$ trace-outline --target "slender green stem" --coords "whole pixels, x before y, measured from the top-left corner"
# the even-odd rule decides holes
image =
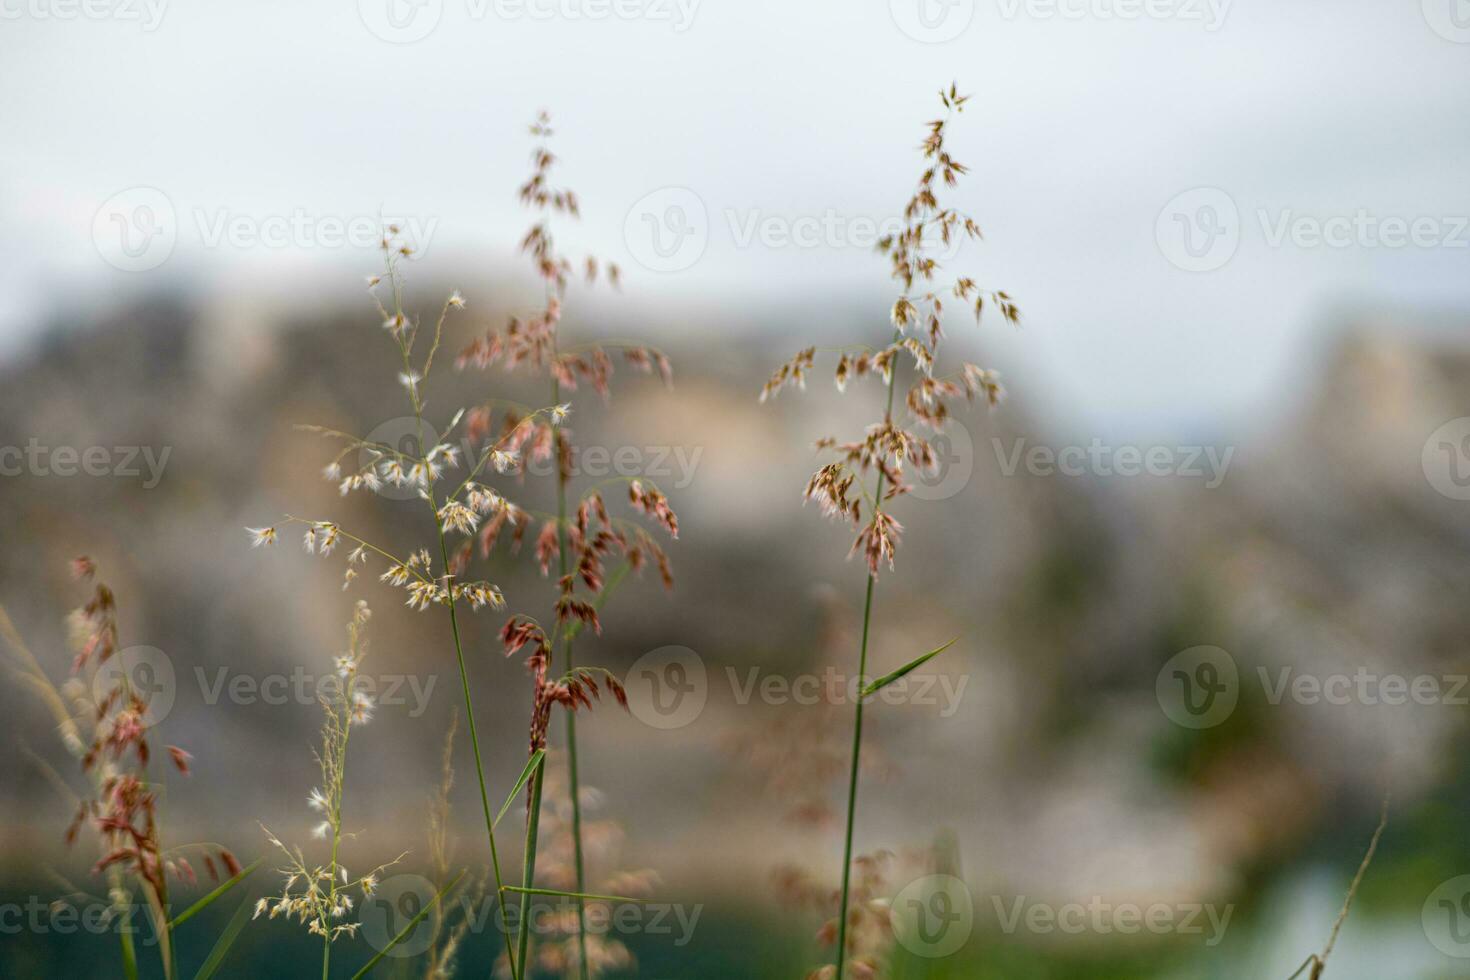
[[[483,810],[497,888],[502,887],[503,883],[494,830],[494,822],[486,784],[462,642],[457,620],[456,602],[453,596],[453,581],[448,572],[450,559],[442,524],[439,520],[431,489],[429,493],[429,504],[434,513],[441,555],[445,570],[446,589],[450,592],[448,602],[451,627],[464,698],[468,733],[471,741]],[[520,980],[519,960],[512,953],[509,929],[505,919],[505,905],[499,902],[507,955],[513,980]]]
[[[343,716],[340,723],[343,730],[342,745],[337,758],[334,778],[338,784],[330,788],[333,796],[332,831],[333,835],[329,871],[331,875],[328,898],[328,910],[334,909],[338,878],[338,857],[341,834],[341,805],[346,752],[351,730],[351,694],[353,682],[348,681]],[[326,924],[323,940],[322,980],[328,980],[331,948],[331,926]]]
[[[855,814],[863,723],[863,698],[858,698],[856,703],[848,790],[841,893],[840,898],[836,961],[837,979],[841,980],[845,964],[847,925]],[[865,676],[869,632],[875,577],[870,574],[867,583],[859,666],[859,677]]]
[[[166,975],[166,980],[173,980],[177,975],[177,951],[171,936],[169,936],[167,944],[166,965],[167,970]],[[167,935],[167,927],[166,924],[160,927],[163,933]],[[168,906],[166,901],[162,906],[165,910]]]
[[[119,933],[122,950],[122,957],[123,975],[126,980],[137,980],[138,973],[136,953],[132,937],[132,911],[130,906],[126,905],[118,906],[113,906],[125,919]],[[114,881],[113,889],[115,894],[120,893],[121,889],[117,883],[118,877],[114,872],[112,876]]]
[[[569,789],[571,797],[572,830],[576,892],[585,893],[585,876],[582,837],[580,795],[575,712],[568,709],[565,713],[569,772]],[[569,537],[567,525],[567,476],[561,464],[559,428],[553,423],[553,446],[557,457],[559,561],[560,573],[564,578],[568,573]],[[588,971],[586,941],[585,902],[580,896],[576,901],[578,916],[579,970],[581,980],[588,980]],[[563,635],[564,669],[569,675],[574,668],[573,647],[573,636],[569,631]],[[553,378],[553,405],[560,399],[559,382]]]
[[[432,481],[429,481],[425,495],[435,526],[443,568],[451,629],[464,698],[468,733],[471,742],[497,890],[504,886],[494,831],[494,820],[487,788],[462,640],[457,620],[457,604],[454,597],[454,583],[450,571],[450,559],[443,523],[440,518]],[[423,408],[416,384],[409,384],[408,389],[418,428],[418,448],[426,470],[430,448],[424,444]],[[504,903],[500,902],[500,913],[512,980],[520,980],[520,965],[512,950]],[[405,374],[412,375],[410,345],[400,335],[398,342]],[[389,266],[390,280],[393,289],[395,310],[401,315],[402,307],[399,281],[391,262]]]
[[[566,730],[572,815],[572,830],[576,892],[585,892],[585,869],[582,844],[580,794],[577,752],[575,714],[566,710]],[[560,427],[553,416],[552,429],[553,454],[557,470],[557,514],[559,574],[563,579],[569,572],[569,536],[567,526],[567,475],[562,466]],[[528,824],[528,842],[523,887],[529,890],[533,885],[535,851],[530,842],[539,826],[539,811],[541,803],[541,781],[539,773],[535,778]],[[582,980],[588,980],[584,899],[577,898],[579,958],[579,973]],[[524,960],[530,894],[523,891],[520,941],[521,955]],[[566,631],[561,638],[564,655],[564,669],[569,675],[574,667],[572,634]],[[559,382],[552,377],[552,405],[560,404]]]
[[[854,723],[848,789],[836,957],[836,980],[843,980],[846,955],[849,899],[855,816],[863,726],[863,697],[856,698],[854,710]],[[867,578],[858,672],[860,684],[866,683],[866,668],[876,573],[869,571]],[[881,508],[885,472],[879,467],[873,499],[874,517]],[[887,386],[887,406],[885,410],[885,422],[891,419],[894,394],[895,369],[889,375]]]
[[[574,847],[574,862],[577,892],[582,893],[585,888],[585,879],[579,795],[579,784],[576,739],[575,712],[569,710],[565,712],[568,747],[570,790],[572,797],[572,832]],[[579,967],[581,980],[588,980],[588,971],[586,944],[585,903],[582,897],[575,898],[578,912]],[[572,641],[569,635],[565,641],[567,672],[572,670]]]

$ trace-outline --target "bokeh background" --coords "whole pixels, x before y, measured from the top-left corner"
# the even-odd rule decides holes
[[[411,612],[371,575],[342,592],[339,558],[251,549],[245,531],[289,513],[332,517],[359,534],[407,551],[428,532],[418,502],[343,498],[319,474],[331,451],[300,422],[368,432],[406,414],[394,355],[363,286],[383,221],[398,221],[418,251],[408,266],[410,307],[431,314],[454,287],[469,306],[448,328],[452,349],[538,301],[536,279],[515,247],[530,217],[517,204],[536,110],[554,113],[560,180],[581,196],[582,220],[556,226],[563,245],[622,265],[622,291],[571,289],[563,332],[576,340],[643,337],[674,359],[674,387],[622,370],[610,404],[578,392],[572,423],[579,443],[619,452],[666,490],[682,521],[672,594],[650,577],[622,587],[579,656],[635,680],[640,657],[676,645],[697,658],[704,707],[661,728],[634,683],[634,712],[600,708],[582,723],[583,773],[606,833],[600,869],[656,869],[660,897],[703,912],[688,938],[624,934],[645,978],[797,977],[823,962],[818,912],[790,904],[791,867],[835,885],[848,707],[742,694],[753,677],[781,682],[853,669],[864,573],[844,558],[850,535],[799,503],[820,435],[851,437],[882,410],[874,384],[754,397],[768,374],[800,346],[887,338],[891,289],[872,232],[895,220],[921,168],[916,144],[950,81],[974,97],[951,128],[950,149],[972,169],[953,197],[986,231],[950,261],[1020,302],[1023,324],[952,322],[947,354],[1000,369],[1010,398],[953,426],[940,470],[897,506],[906,541],[879,591],[873,661],[886,670],[958,634],[911,699],[872,710],[857,846],[892,851],[884,895],[942,866],[973,896],[972,934],[957,953],[931,960],[897,943],[889,972],[900,977],[1284,978],[1324,944],[1389,793],[1390,821],[1329,966],[1332,978],[1447,978],[1470,972],[1470,781],[1465,772],[1470,574],[1470,184],[1470,15],[1463,3],[1042,1],[543,3],[377,0],[192,6],[31,1],[0,6],[0,223],[0,557],[0,604],[57,684],[69,669],[64,616],[81,598],[66,561],[91,553],[120,598],[124,644],[157,647],[175,674],[160,738],[195,752],[195,775],[167,785],[166,841],[219,840],[246,858],[267,853],[261,822],[288,839],[308,840],[318,713],[309,698],[232,695],[225,683],[326,672],[356,597],[374,604],[373,672],[404,684],[351,748],[349,865],[372,865],[408,850],[401,872],[427,871],[426,828],[446,731],[463,709],[444,617]],[[29,688],[0,684],[0,902],[19,909],[89,887],[90,845],[61,842],[82,781]],[[529,682],[495,641],[501,616],[480,613],[469,631],[477,714],[493,786],[509,789],[523,762]],[[115,939],[52,929],[0,930],[7,976],[115,976]],[[1006,927],[1017,901],[1025,908],[1124,903],[1230,911],[1223,930]],[[311,975],[317,950],[296,926],[260,921],[249,927],[223,975]],[[539,387],[502,373],[456,372],[445,358],[427,384],[437,418],[492,396],[541,403]],[[451,810],[461,866],[485,861],[471,761],[459,738]],[[1200,656],[1226,671],[1233,709],[1190,715],[1175,670],[1195,678]],[[546,614],[551,587],[502,553],[488,566],[514,609]],[[466,937],[459,972],[484,975],[499,939],[486,927]],[[183,945],[196,960],[221,922],[204,917]],[[1347,677],[1341,698],[1278,690]],[[105,448],[96,474],[54,455]],[[544,505],[544,478],[505,491]],[[1396,679],[1431,693],[1394,705]],[[361,939],[340,955],[344,966],[373,952]],[[1128,476],[1131,452],[1158,464]],[[1071,447],[1079,468],[1046,465]]]

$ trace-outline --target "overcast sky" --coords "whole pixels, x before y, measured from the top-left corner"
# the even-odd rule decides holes
[[[921,0],[741,0],[351,0],[193,4],[122,0],[0,0],[0,290],[0,357],[58,310],[177,280],[232,290],[339,289],[374,260],[352,241],[381,214],[407,219],[429,266],[461,268],[506,252],[525,221],[512,192],[526,170],[526,121],[541,106],[554,110],[562,179],[581,193],[585,213],[576,240],[624,263],[636,302],[674,312],[685,299],[819,315],[833,296],[882,298],[885,268],[867,252],[873,228],[896,215],[918,172],[915,143],[950,80],[975,98],[952,132],[954,154],[974,168],[954,202],[978,217],[988,238],[959,261],[1022,302],[1025,331],[990,327],[982,337],[1020,384],[1113,434],[1230,426],[1286,396],[1335,313],[1359,307],[1470,310],[1470,2],[1452,0]]]

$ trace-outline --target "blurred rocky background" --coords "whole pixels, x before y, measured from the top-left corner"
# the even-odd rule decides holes
[[[616,931],[645,980],[802,978],[824,961],[819,933],[836,884],[864,570],[845,558],[853,534],[799,501],[820,437],[854,438],[882,409],[872,378],[836,393],[827,374],[760,406],[761,383],[799,347],[888,338],[891,297],[872,239],[894,226],[923,166],[918,147],[942,86],[972,96],[945,143],[969,172],[946,201],[985,230],[948,268],[1017,298],[1024,325],[950,323],[945,358],[999,369],[1011,396],[996,410],[964,413],[939,446],[942,467],[894,505],[905,541],[876,592],[873,673],[959,640],[869,710],[857,836],[870,934],[893,980],[1283,980],[1325,946],[1388,796],[1390,819],[1341,932],[1324,980],[1447,980],[1470,964],[1470,779],[1466,775],[1470,605],[1470,185],[1466,181],[1470,32],[1464,1],[746,0],[392,0],[194,5],[156,0],[13,0],[0,13],[0,604],[54,685],[68,677],[67,613],[85,598],[67,563],[89,553],[118,596],[123,646],[143,646],[161,708],[156,742],[192,750],[194,775],[163,780],[163,837],[268,857],[262,826],[310,846],[319,709],[313,700],[359,597],[374,606],[367,671],[381,684],[375,720],[352,736],[343,860],[356,871],[406,852],[388,899],[364,905],[364,935],[333,953],[334,976],[351,975],[425,894],[403,876],[439,874],[431,837],[446,734],[456,724],[449,809],[455,864],[479,872],[486,858],[458,676],[443,615],[410,611],[372,565],[344,592],[345,550],[309,556],[289,528],[274,549],[251,548],[247,531],[292,515],[328,519],[400,553],[430,542],[422,503],[341,495],[321,474],[335,447],[300,424],[399,438],[407,411],[397,360],[362,284],[384,223],[400,222],[415,246],[407,306],[431,318],[454,287],[469,304],[449,325],[448,350],[542,300],[520,254],[531,119],[551,112],[556,185],[577,192],[582,220],[553,228],[566,250],[621,263],[624,292],[572,290],[564,328],[571,342],[639,337],[668,351],[674,386],[620,368],[609,405],[578,391],[570,422],[586,453],[577,489],[635,474],[661,485],[682,519],[671,594],[649,573],[620,587],[578,655],[628,680],[631,711],[604,702],[578,722],[598,881],[612,890],[652,869],[655,895],[685,917]],[[84,781],[4,636],[0,640],[0,977],[116,977],[118,943],[107,929],[63,928],[55,899],[98,910],[95,841],[63,844]],[[496,806],[525,759],[531,681],[496,638],[505,614],[480,611],[465,627],[477,718]],[[299,925],[261,919],[249,924],[218,977],[318,976],[320,951]],[[501,373],[459,372],[441,355],[426,388],[433,423],[493,397],[541,406],[549,393]],[[479,565],[517,611],[547,618],[553,586],[502,548]],[[500,940],[481,903],[462,936],[457,974],[486,976]],[[178,930],[182,965],[198,965],[233,910],[223,902]],[[493,481],[517,503],[549,509],[547,478]],[[566,839],[552,807],[543,867],[563,862]],[[374,975],[424,976],[425,959],[396,959]],[[268,863],[244,887],[252,899],[281,885]],[[519,811],[499,825],[513,874]]]
[[[942,446],[943,466],[895,509],[906,530],[896,573],[880,579],[872,661],[877,674],[957,635],[960,642],[925,668],[905,702],[872,707],[858,849],[896,851],[895,892],[909,858],[948,836],[975,901],[976,939],[946,970],[916,958],[903,975],[1014,977],[1284,977],[1324,941],[1389,793],[1391,822],[1336,952],[1332,976],[1457,977],[1454,942],[1432,942],[1435,889],[1469,870],[1466,767],[1470,430],[1459,429],[1470,392],[1466,318],[1394,307],[1332,314],[1291,389],[1244,427],[1125,445],[1028,411],[1027,379],[986,357],[987,337],[1012,327],[953,325],[951,354],[1000,367],[1012,395],[999,409],[964,414]],[[194,776],[168,782],[165,840],[219,840],[246,857],[266,851],[260,821],[289,839],[308,838],[318,711],[306,698],[271,699],[252,686],[267,678],[326,674],[355,599],[374,606],[370,673],[405,680],[353,745],[347,804],[359,832],[344,860],[362,866],[410,850],[405,867],[419,868],[445,731],[463,708],[445,617],[411,611],[370,573],[342,591],[342,555],[308,556],[288,528],[274,549],[251,549],[246,530],[291,514],[326,518],[402,554],[430,540],[421,502],[340,496],[320,472],[334,450],[301,422],[366,433],[406,413],[395,356],[367,299],[296,310],[192,294],[156,293],[53,324],[0,370],[0,446],[35,449],[0,485],[0,601],[55,681],[67,675],[64,615],[82,597],[67,560],[90,553],[119,597],[124,646],[146,644],[167,654],[175,693],[161,736],[196,753]],[[814,325],[778,309],[702,309],[689,321],[615,295],[574,295],[564,330],[571,338],[646,336],[674,359],[674,387],[620,369],[610,404],[578,391],[571,420],[577,442],[618,455],[666,490],[681,519],[671,594],[651,574],[625,584],[604,610],[605,636],[582,641],[578,658],[624,675],[648,652],[679,645],[697,654],[706,704],[676,728],[603,704],[581,723],[584,780],[597,788],[596,813],[622,825],[621,863],[659,871],[663,895],[710,906],[688,950],[639,937],[646,977],[793,975],[817,963],[817,915],[783,905],[782,867],[835,882],[848,711],[781,693],[795,678],[854,671],[863,569],[843,560],[851,535],[799,501],[817,436],[851,437],[880,410],[877,384],[857,381],[840,397],[824,375],[762,407],[754,397],[767,374],[799,345],[887,332],[876,291]],[[53,870],[83,881],[93,854],[61,843],[72,807],[48,770],[80,786],[47,713],[23,685],[0,684],[2,875],[10,893],[50,894]],[[480,611],[467,632],[478,720],[493,787],[510,787],[523,762],[530,682],[495,639],[503,615]],[[1224,935],[1005,929],[1015,899],[1052,906],[1097,901],[1232,909]],[[545,395],[504,372],[455,371],[444,357],[425,384],[433,419],[493,396],[540,405]],[[486,566],[514,610],[548,616],[552,586],[501,549]],[[452,813],[464,863],[484,861],[471,760],[460,739]],[[448,329],[451,350],[513,310],[521,297],[460,282],[470,306]],[[1233,707],[1193,714],[1186,704],[1200,649],[1227,671]],[[36,970],[61,962],[54,937],[0,937],[0,958]],[[108,473],[68,475],[62,447],[108,449]],[[258,964],[299,930],[260,923],[243,961]],[[545,506],[548,480],[496,480],[513,500]],[[410,306],[435,310],[448,285],[414,279]],[[1434,694],[1393,700],[1392,679],[1433,678]]]

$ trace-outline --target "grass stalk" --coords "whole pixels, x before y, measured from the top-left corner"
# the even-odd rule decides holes
[[[477,734],[474,711],[462,643],[457,621],[456,604],[451,591],[449,606],[451,628],[464,699],[468,732],[473,754],[492,861],[492,868],[498,890],[503,886],[502,874],[494,830],[494,821],[485,780],[483,763]],[[513,980],[520,980],[520,962],[512,952],[509,929],[505,917],[505,908],[502,900],[499,904],[506,950]],[[438,522],[436,509],[436,523],[442,558],[447,569],[449,557],[442,526]]]
[[[138,973],[136,953],[131,932],[131,911],[124,907],[123,915],[128,916],[123,928],[119,930],[123,973],[125,980],[137,980]]]
[[[1373,860],[1388,823],[1390,798],[1386,793],[1381,804],[1379,820],[1368,847],[1351,882],[1342,906],[1335,920],[1326,945],[1320,954],[1312,953],[1288,980],[1295,980],[1308,970],[1308,980],[1319,980],[1325,974],[1327,963],[1334,949],[1342,928],[1349,914],[1363,880]]]
[[[576,893],[586,892],[582,840],[580,796],[575,711],[565,711],[566,731],[572,816],[572,829]],[[568,478],[560,460],[560,427],[553,421],[553,445],[557,458],[557,499],[559,569],[562,578],[568,574],[567,486]],[[578,916],[579,969],[580,980],[588,980],[588,971],[586,942],[585,901],[579,897],[576,901]],[[569,675],[574,668],[573,636],[568,630],[563,637],[564,671]],[[560,382],[553,376],[552,387],[552,405],[560,404]]]
[[[566,731],[572,811],[572,828],[576,892],[585,893],[585,875],[582,843],[580,798],[576,735],[575,712],[566,711]],[[527,923],[531,894],[528,890],[533,888],[536,843],[542,797],[540,773],[532,777],[534,781],[528,817],[527,847],[523,874],[520,927],[518,937],[519,955],[525,960],[528,940]],[[561,426],[552,421],[553,448],[557,469],[557,514],[559,577],[568,575],[569,538],[567,531],[567,476],[561,461]],[[577,897],[579,960],[580,980],[587,980],[585,902]],[[563,632],[564,670],[570,675],[574,665],[573,636],[570,630]],[[561,395],[559,381],[552,379],[552,405],[560,404]]]
[[[944,258],[933,255],[932,242],[981,238],[979,225],[968,215],[939,203],[938,188],[955,186],[967,169],[944,148],[950,114],[961,111],[967,99],[953,84],[939,95],[947,115],[925,124],[926,135],[921,147],[926,164],[904,211],[904,228],[876,243],[890,264],[890,277],[901,286],[889,313],[894,330],[890,343],[877,351],[862,343],[834,349],[841,353],[832,377],[840,392],[852,378],[877,374],[887,390],[883,421],[867,427],[866,438],[851,443],[824,436],[815,447],[836,456],[810,476],[803,499],[820,501],[823,515],[861,527],[848,554],[863,553],[868,568],[858,669],[860,685],[855,702],[833,976],[844,980],[848,956],[853,846],[866,698],[943,652],[953,640],[869,683],[866,660],[871,636],[876,579],[885,560],[891,572],[904,527],[884,510],[885,482],[894,498],[911,488],[902,471],[907,462],[922,471],[933,471],[939,462],[929,438],[894,424],[895,373],[900,357],[911,358],[915,382],[904,399],[910,418],[939,432],[952,415],[946,400],[963,395],[970,403],[979,395],[993,408],[1004,394],[995,372],[967,362],[953,375],[935,377],[934,370],[943,334],[942,311],[953,299],[971,307],[977,326],[987,305],[1009,323],[1019,324],[1020,310],[1005,291],[983,288],[970,276],[935,282]],[[815,364],[817,346],[806,347],[780,366],[761,389],[760,400],[765,402],[789,386],[803,387]],[[860,477],[871,467],[878,470],[867,514],[852,492],[868,497]],[[862,937],[854,936],[855,951]]]
[[[339,785],[330,789],[334,805],[332,817],[332,843],[329,870],[331,874],[329,897],[329,906],[335,906],[338,880],[338,858],[341,835],[341,801],[343,789],[341,782],[342,775],[345,771],[345,758],[351,730],[350,701],[344,701],[344,716],[341,722],[343,735],[338,768],[337,769]],[[331,933],[328,929],[323,936],[322,980],[328,980],[330,967]]]
[[[494,829],[494,819],[488,794],[462,640],[457,617],[457,607],[450,568],[450,555],[432,481],[428,485],[425,496],[434,524],[444,570],[450,625],[465,704],[467,731],[471,744],[498,897],[502,894],[503,881]],[[409,393],[417,424],[419,453],[427,470],[429,449],[424,436],[423,406],[415,385],[409,385]],[[520,980],[520,962],[513,954],[503,900],[499,904],[502,928],[512,980]],[[400,337],[399,344],[405,374],[411,374],[413,370],[408,344]],[[395,308],[401,315],[402,306],[397,275],[392,277]]]
[[[569,781],[572,802],[572,831],[574,850],[574,865],[577,893],[585,892],[585,877],[582,841],[578,767],[576,745],[576,721],[574,711],[565,711],[568,746]],[[579,971],[581,980],[588,980],[588,971],[586,942],[585,901],[580,897],[576,897],[578,916]],[[572,640],[569,635],[564,641],[566,669],[569,673],[573,667]]]
[[[863,696],[855,700],[853,737],[851,753],[844,840],[842,879],[840,894],[837,945],[835,966],[837,980],[843,980],[845,965],[849,899],[855,817],[863,726]],[[869,573],[866,585],[858,671],[861,685],[866,683],[869,640],[876,575]],[[884,472],[880,467],[877,474],[873,503],[875,511],[880,509],[883,494]],[[894,371],[888,377],[885,422],[891,419],[894,394]]]

